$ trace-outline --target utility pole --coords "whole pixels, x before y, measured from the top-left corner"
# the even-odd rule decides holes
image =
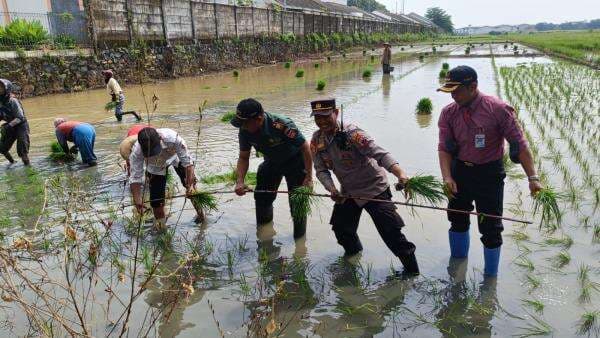
[[[402,14],[405,14],[405,0],[402,0]]]

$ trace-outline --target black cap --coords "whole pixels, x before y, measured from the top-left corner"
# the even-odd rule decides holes
[[[320,116],[327,116],[334,112],[336,108],[336,103],[335,99],[329,98],[328,99],[324,99],[316,100],[311,102],[311,109],[312,111],[311,116],[319,115]]]
[[[248,98],[243,100],[238,103],[236,110],[236,115],[231,121],[231,125],[237,128],[241,127],[244,121],[254,118],[263,114],[264,112],[262,105],[256,100],[252,98]]]
[[[462,65],[463,66],[458,66],[450,70],[447,75],[444,85],[436,90],[448,93],[452,92],[457,89],[461,85],[468,85],[474,82],[477,82],[477,75],[476,71],[472,68],[468,66]]]
[[[138,135],[138,142],[142,150],[144,157],[152,157],[158,155],[162,151],[161,140],[160,136],[155,128],[149,127],[141,129]]]

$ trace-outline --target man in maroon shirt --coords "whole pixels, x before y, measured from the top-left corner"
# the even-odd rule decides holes
[[[505,173],[503,168],[504,140],[508,140],[510,159],[516,163],[521,163],[529,181],[529,189],[533,195],[542,188],[539,178],[536,174],[533,158],[521,129],[516,120],[514,109],[496,97],[483,94],[478,89],[477,74],[473,68],[466,66],[458,66],[450,71],[445,83],[438,91],[450,93],[455,102],[448,105],[442,110],[438,124],[439,128],[439,141],[438,148],[440,165],[444,182],[454,195],[449,202],[448,208],[472,211],[474,201],[478,212],[502,216],[503,206],[503,193]],[[484,275],[492,277],[497,275],[503,227],[500,219],[480,217],[478,221],[479,230],[482,235],[481,240],[484,246],[484,258],[485,262]],[[449,212],[448,219],[451,224],[449,239],[452,258],[464,258],[468,256],[470,219],[468,215]]]

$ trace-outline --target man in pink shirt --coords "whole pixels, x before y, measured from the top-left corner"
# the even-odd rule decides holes
[[[477,74],[473,68],[466,66],[458,66],[450,71],[445,83],[438,91],[451,93],[454,102],[443,108],[439,120],[439,141],[438,148],[440,165],[444,182],[454,195],[449,202],[448,208],[472,211],[474,201],[478,212],[502,216],[503,208],[503,193],[505,173],[502,160],[504,152],[505,139],[509,144],[509,154],[512,161],[521,164],[529,180],[529,189],[533,195],[542,188],[534,164],[533,157],[515,116],[514,108],[496,97],[483,94],[478,89]],[[494,278],[497,274],[503,227],[500,219],[486,218],[478,218],[479,231],[482,235],[481,240],[484,246],[484,258],[485,262],[484,275]],[[464,258],[468,256],[470,219],[469,215],[449,212],[448,219],[451,224],[449,239],[452,258]]]

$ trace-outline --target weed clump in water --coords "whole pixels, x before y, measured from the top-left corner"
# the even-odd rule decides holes
[[[370,69],[365,69],[362,74],[363,79],[364,78],[368,78],[372,76],[372,70]]]
[[[541,210],[540,228],[544,227],[548,230],[553,231],[560,227],[562,219],[562,214],[557,202],[563,197],[550,187],[546,187],[536,193],[534,197],[534,215],[537,215]]]
[[[321,91],[325,88],[326,84],[325,80],[318,80],[316,89],[319,91]]]
[[[239,75],[239,71],[238,70],[234,70],[233,72],[233,76],[236,77],[240,76]]]
[[[236,115],[236,113],[232,111],[230,111],[225,113],[220,117],[221,122],[227,123],[231,122]]]
[[[298,219],[304,219],[310,215],[313,207],[315,207],[318,202],[318,197],[312,195],[313,191],[312,187],[302,186],[293,190],[290,194],[290,199],[291,211],[293,218]]]
[[[416,108],[416,112],[419,114],[431,114],[433,109],[433,105],[431,99],[427,98],[423,98],[419,100]]]
[[[303,69],[299,69],[299,71],[298,69],[295,75],[295,77],[300,78],[304,76],[304,71]]]

